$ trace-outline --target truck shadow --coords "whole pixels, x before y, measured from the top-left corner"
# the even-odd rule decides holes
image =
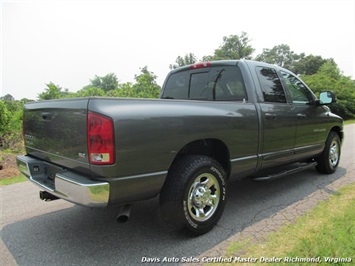
[[[346,174],[346,169],[340,167],[334,175],[321,175],[312,169],[269,182],[258,183],[247,180],[230,182],[228,186],[229,195],[225,211],[217,226],[210,232],[205,235],[195,238],[188,237],[167,227],[160,216],[158,198],[140,202],[133,205],[130,220],[125,224],[117,224],[116,219],[119,208],[113,207],[102,209],[90,209],[76,206],[7,225],[1,230],[2,239],[18,265],[41,265],[45,264],[56,265],[135,265],[151,259],[159,259],[162,264],[168,264],[163,262],[164,258],[171,259],[169,265],[178,264],[185,257],[196,256],[249,226],[261,220],[272,216],[281,210],[306,197],[316,191],[325,187]]]

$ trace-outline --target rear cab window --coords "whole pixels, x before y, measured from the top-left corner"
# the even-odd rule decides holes
[[[212,67],[197,69],[187,69],[184,71],[177,72],[170,75],[166,83],[162,98],[169,99],[187,99],[194,100],[217,101],[247,101],[247,96],[244,81],[240,70],[238,66],[210,66]]]

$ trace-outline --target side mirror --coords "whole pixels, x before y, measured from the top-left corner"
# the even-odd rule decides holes
[[[317,105],[325,105],[330,104],[336,102],[337,98],[336,100],[336,96],[333,92],[329,91],[325,91],[327,92],[321,92],[320,95],[319,100],[317,100]]]

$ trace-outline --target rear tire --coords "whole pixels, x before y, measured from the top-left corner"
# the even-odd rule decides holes
[[[163,217],[166,222],[175,229],[179,230],[181,229],[190,234],[195,235],[201,235],[211,230],[216,225],[222,214],[224,209],[226,198],[226,174],[224,170],[218,162],[211,158],[206,156],[190,155],[181,158],[173,164],[170,170],[166,181],[160,195],[160,206]]]
[[[331,131],[328,136],[325,146],[325,147],[322,153],[317,159],[318,164],[316,168],[320,173],[327,174],[331,174],[335,172],[338,166],[340,160],[341,150],[341,145],[339,137],[337,133],[333,131]]]

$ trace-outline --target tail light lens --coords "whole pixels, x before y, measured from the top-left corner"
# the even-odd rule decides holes
[[[87,140],[88,138],[88,146],[89,160],[91,164],[97,164],[101,165],[104,164],[113,164],[115,161],[115,151],[114,134],[114,130],[113,121],[109,118],[105,116],[89,112],[88,115],[87,129],[88,133]]]

